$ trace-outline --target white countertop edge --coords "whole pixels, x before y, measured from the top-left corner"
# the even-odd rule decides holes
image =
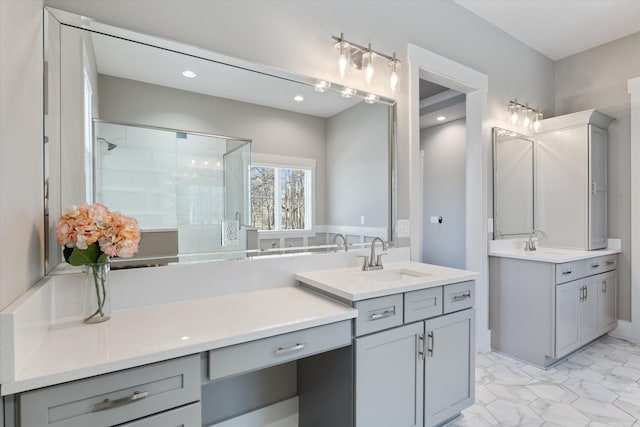
[[[491,256],[525,260],[542,262],[557,263],[562,263],[576,261],[621,253],[623,251],[618,248],[588,251],[583,251],[548,248],[551,251],[564,252],[564,255],[546,254],[544,250],[533,252],[526,252],[518,249],[489,251],[487,255]]]
[[[177,347],[132,356],[80,368],[29,377],[25,377],[17,374],[14,380],[3,383],[0,387],[0,395],[4,396],[44,387],[104,374],[143,365],[203,352],[229,346],[297,331],[352,319],[357,317],[357,310],[346,305],[340,312],[313,318],[300,320],[293,319],[289,322],[276,325],[276,326],[250,330],[237,334],[195,343],[186,343]],[[327,298],[317,294],[317,298],[322,299]],[[306,289],[305,293],[310,293]]]

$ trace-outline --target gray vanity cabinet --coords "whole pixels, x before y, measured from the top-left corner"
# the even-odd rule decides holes
[[[556,286],[556,357],[561,357],[615,328],[616,320],[616,271],[596,275]]]
[[[490,321],[492,348],[539,366],[549,366],[563,357],[614,329],[617,323],[616,300],[617,255],[607,255],[557,264],[539,261],[492,256],[490,260]]]
[[[423,362],[421,357],[422,345],[423,323],[416,323],[355,339],[355,427],[413,427],[422,425]]]
[[[424,402],[425,426],[435,426],[455,416],[474,402],[474,383],[475,379],[473,357],[475,350],[474,335],[475,327],[474,310],[467,309],[459,312],[425,321],[426,352],[425,357],[425,385]]]

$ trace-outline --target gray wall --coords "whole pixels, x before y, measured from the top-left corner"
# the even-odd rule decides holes
[[[618,311],[620,319],[631,320],[631,267],[630,263],[631,225],[630,136],[630,98],[627,87],[627,80],[640,76],[640,56],[638,52],[640,44],[640,32],[632,35],[558,61],[555,66],[556,114],[560,115],[594,108],[617,119],[608,128],[608,221],[609,237],[622,239],[623,252],[619,257],[618,282]]]
[[[375,227],[388,227],[388,210],[380,208],[388,206],[389,194],[388,188],[389,184],[388,107],[382,104],[371,104],[361,103],[327,119],[327,162],[328,166],[327,183],[327,224],[332,225]],[[361,215],[366,219],[361,225]]]
[[[37,0],[1,0],[0,5],[0,241],[0,309],[5,307],[42,277],[44,271],[43,214],[43,86],[42,3]]]
[[[465,235],[466,205],[465,201],[466,159],[466,129],[465,118],[451,122],[420,130],[420,147],[423,154],[423,251],[421,259],[423,262],[457,268],[464,268],[466,263],[465,250],[466,246]],[[443,216],[443,222],[434,224],[430,223],[430,216]]]
[[[324,207],[326,203],[326,119],[322,118],[205,95],[100,74],[99,85],[100,118],[111,121],[150,125],[244,138],[252,140],[252,152],[316,159],[316,224],[325,224],[326,218]]]

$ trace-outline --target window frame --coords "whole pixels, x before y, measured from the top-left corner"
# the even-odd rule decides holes
[[[279,187],[280,175],[274,173],[275,186],[274,190],[275,224],[277,229],[271,230],[262,230],[258,229],[258,233],[263,235],[266,238],[291,237],[306,237],[315,235],[315,209],[316,201],[315,197],[316,191],[315,185],[316,175],[316,159],[258,153],[252,153],[251,163],[249,170],[249,181],[251,178],[251,168],[256,167],[266,167],[278,169],[296,169],[309,171],[309,176],[305,178],[305,189],[309,193],[305,198],[305,224],[309,223],[309,228],[292,230],[285,230],[279,229],[281,220],[280,211],[281,204]]]

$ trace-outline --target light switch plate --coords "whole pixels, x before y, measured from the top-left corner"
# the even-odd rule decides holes
[[[406,238],[410,237],[410,225],[409,220],[398,220],[397,223],[397,237],[400,238]]]

